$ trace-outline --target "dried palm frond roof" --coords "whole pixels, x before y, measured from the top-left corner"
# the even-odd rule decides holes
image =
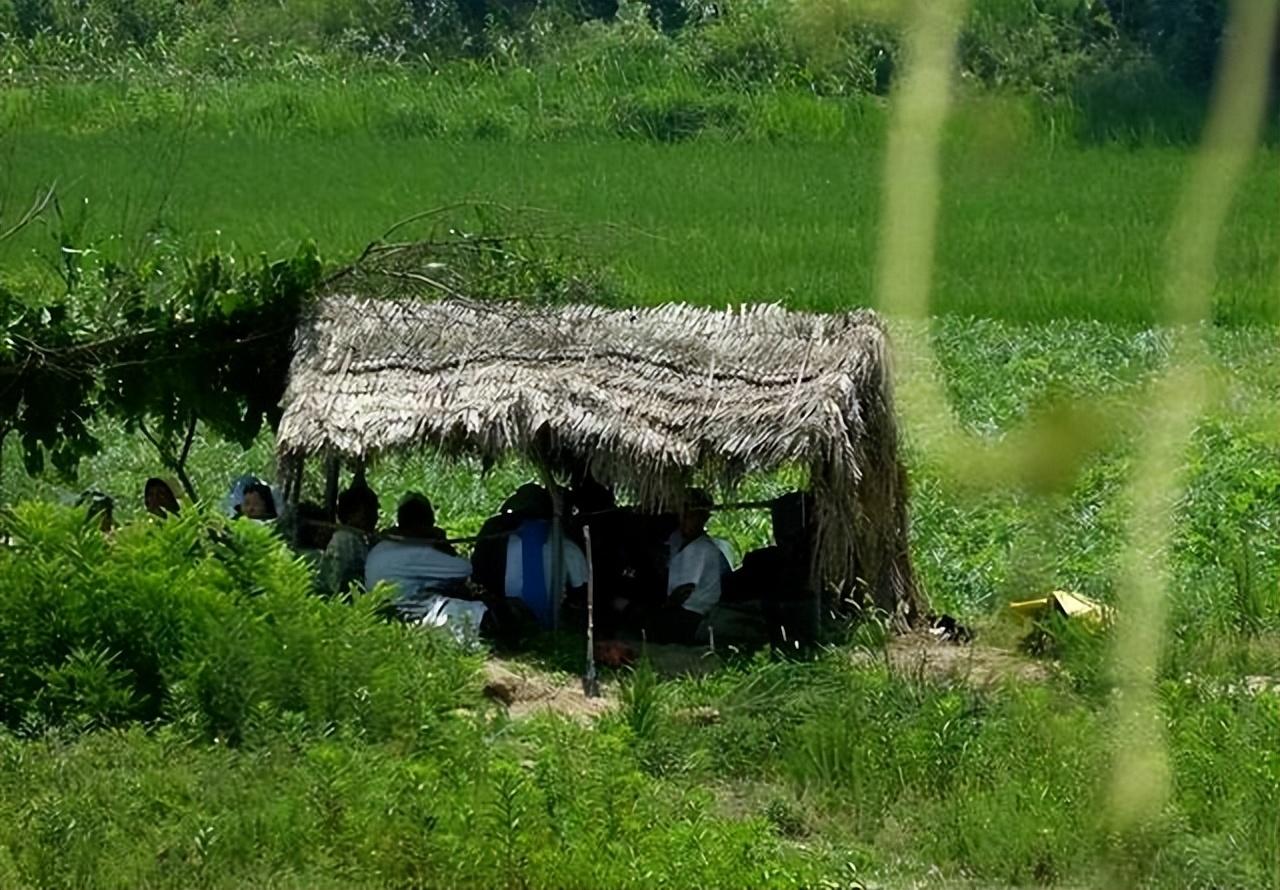
[[[543,306],[450,299],[432,302],[328,296],[301,323],[277,443],[284,457],[324,452],[364,458],[392,450],[426,447],[493,458],[513,451],[552,470],[587,469],[601,482],[620,487],[646,506],[672,507],[695,477],[731,485],[746,473],[799,465],[808,468],[818,527],[818,562],[823,575],[848,581],[857,573],[880,605],[914,604],[915,588],[907,555],[907,516],[882,324],[871,311],[829,315],[797,313],[769,304],[718,312],[679,304],[623,310],[577,305]]]

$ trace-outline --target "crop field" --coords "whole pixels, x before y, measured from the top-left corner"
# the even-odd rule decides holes
[[[1243,164],[1216,240],[1207,317],[1172,326],[1162,303],[1176,278],[1180,199],[1195,176],[1201,113],[1142,77],[1165,48],[1134,49],[1044,5],[981,1],[962,43],[956,102],[940,138],[937,235],[927,319],[890,315],[911,507],[911,556],[934,613],[954,616],[976,634],[971,647],[895,635],[879,619],[835,622],[814,653],[699,651],[683,672],[649,661],[604,673],[605,705],[544,691],[527,712],[485,687],[494,665],[562,690],[577,690],[581,644],[555,638],[513,657],[382,619],[382,592],[346,604],[313,596],[310,572],[269,528],[221,519],[217,502],[237,475],[276,472],[271,430],[233,442],[208,422],[194,426],[186,470],[208,509],[148,522],[139,489],[161,461],[131,406],[80,418],[97,442],[65,473],[53,458],[32,473],[19,416],[0,424],[0,890],[487,888],[1156,888],[1280,890],[1280,160],[1270,123]],[[792,56],[767,3],[745,18],[668,33],[630,18],[569,38],[537,16],[490,35],[483,55],[430,68],[378,56],[376,20],[399,1],[306,3],[261,14],[238,2],[186,8],[178,36],[101,54],[52,12],[21,42],[6,32],[42,6],[0,3],[0,277],[6,362],[30,334],[17,307],[45,306],[51,332],[93,332],[95,295],[179,293],[216,262],[253,276],[313,245],[324,272],[343,266],[396,223],[432,209],[464,204],[554,235],[555,256],[621,304],[778,302],[819,313],[878,305],[884,289],[887,154],[897,94],[873,93],[877,69]],[[491,466],[426,453],[378,458],[368,472],[386,510],[407,489],[428,492],[448,533],[469,536],[534,469],[514,459]],[[1077,591],[1114,609],[1100,626],[1053,618],[1030,630],[1006,606],[1056,590]],[[710,523],[740,554],[770,542],[766,514],[726,510]],[[114,496],[120,528],[106,537],[72,504],[89,488]],[[1179,398],[1200,400],[1167,465],[1150,460],[1159,431],[1175,428]],[[883,23],[853,26],[840,50],[879,60]],[[771,497],[796,484],[788,474],[750,476],[729,499]],[[1148,88],[1136,111],[1119,88],[1088,93],[1110,66]],[[1152,503],[1170,516],[1167,545],[1139,537]],[[1205,348],[1199,390],[1176,376],[1191,344]],[[6,235],[16,216],[46,192],[54,196],[31,222]],[[251,36],[255,27],[290,32],[278,43]]]
[[[195,252],[215,247],[278,256],[313,238],[331,260],[351,257],[392,224],[414,213],[467,199],[547,210],[550,225],[574,230],[632,299],[649,302],[677,299],[718,304],[765,299],[823,311],[873,302],[883,148],[871,139],[848,145],[782,145],[704,140],[667,146],[631,141],[537,143],[381,138],[354,129],[336,135],[158,134],[141,128],[77,135],[22,132],[6,139],[1,157],[13,193],[21,170],[22,196],[40,183],[58,182],[70,226],[106,250],[133,249],[158,237]],[[1164,249],[1177,188],[1187,171],[1189,152],[1173,148],[1055,147],[1031,143],[957,145],[947,155],[934,307],[942,313],[1038,322],[1061,317],[1131,324],[1151,323],[1155,299],[1164,285]],[[1216,316],[1229,324],[1275,321],[1280,250],[1271,227],[1280,189],[1273,172],[1277,157],[1258,158],[1224,234],[1217,289]],[[8,252],[46,246],[35,229]]]

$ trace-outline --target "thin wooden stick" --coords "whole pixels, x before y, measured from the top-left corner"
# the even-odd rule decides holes
[[[594,598],[595,591],[592,540],[589,526],[584,526],[583,530],[587,565],[587,602],[586,667],[583,682],[584,694],[590,698],[599,697],[600,691],[594,655]]]

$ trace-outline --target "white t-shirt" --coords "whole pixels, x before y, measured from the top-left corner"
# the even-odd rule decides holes
[[[423,591],[438,591],[449,584],[470,577],[472,564],[467,559],[442,552],[425,542],[410,540],[383,540],[370,550],[365,565],[365,587],[370,590],[380,581],[392,582],[398,589],[397,600],[411,598]]]
[[[520,598],[523,587],[523,563],[522,542],[518,532],[508,536],[505,578],[505,592],[507,597]],[[566,580],[565,589],[576,588],[586,584],[588,570],[585,556],[582,550],[572,541],[564,540],[564,567]],[[542,548],[543,576],[550,584],[552,545],[549,539]]]
[[[704,535],[684,545],[677,531],[669,540],[670,552],[668,571],[667,595],[689,583],[695,587],[682,605],[684,609],[705,615],[720,600],[722,576],[730,570],[729,564],[720,548],[711,537]]]

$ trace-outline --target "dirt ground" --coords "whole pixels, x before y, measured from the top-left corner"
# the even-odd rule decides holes
[[[599,697],[588,697],[585,693],[582,678],[574,675],[548,673],[517,662],[495,658],[486,661],[484,691],[487,698],[506,706],[511,718],[520,719],[543,713],[554,713],[568,718],[587,722],[605,713],[617,704],[617,691],[613,684],[601,682]]]
[[[1025,682],[1044,682],[1051,676],[1051,662],[1036,660],[1011,650],[975,643],[955,643],[939,639],[929,632],[916,632],[892,638],[883,653],[862,650],[853,657],[868,663],[885,659],[895,672],[930,680],[961,680],[974,686],[984,688],[1009,680]]]
[[[1008,680],[1042,683],[1052,674],[1050,665],[1002,648],[970,643],[960,644],[941,640],[924,631],[893,638],[883,652],[859,651],[852,656],[857,662],[870,664],[884,659],[895,672],[924,679],[958,680],[983,688]],[[599,697],[587,697],[580,675],[550,673],[511,659],[492,658],[485,663],[485,696],[506,707],[511,717],[519,719],[542,713],[553,713],[587,723],[617,706],[617,688],[614,682],[601,682]],[[669,678],[706,675],[724,664],[720,656],[704,648],[650,645],[645,650],[659,675]]]

